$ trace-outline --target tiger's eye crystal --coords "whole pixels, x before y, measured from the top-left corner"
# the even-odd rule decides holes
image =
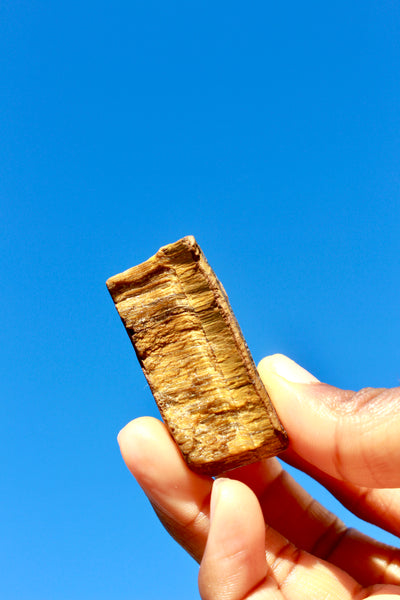
[[[147,261],[109,279],[107,286],[133,345],[162,417],[188,465],[199,473],[213,475],[277,454],[287,447],[288,439],[259,376],[224,290],[193,237],[189,236],[163,247]]]

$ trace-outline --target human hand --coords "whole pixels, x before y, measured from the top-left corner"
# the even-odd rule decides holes
[[[200,563],[199,588],[202,600],[304,600],[363,599],[388,600],[400,597],[400,551],[373,540],[355,530],[349,530],[332,514],[310,497],[283,469],[277,459],[270,459],[229,472],[226,477],[215,479],[198,475],[188,468],[164,425],[156,419],[140,418],[127,425],[119,434],[121,452],[128,467],[147,495],[161,521],[174,538]],[[357,393],[341,390],[322,383],[286,357],[277,355],[264,359],[259,366],[260,374],[289,436],[291,448],[283,454],[284,460],[305,471],[325,485],[338,499],[358,516],[396,535],[400,534],[400,488],[400,441],[400,388],[389,390],[363,390]]]

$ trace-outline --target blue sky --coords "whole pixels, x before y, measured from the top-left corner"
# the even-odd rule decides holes
[[[274,352],[286,353],[321,379],[347,389],[400,384],[399,316],[400,208],[400,7],[398,2],[226,2],[46,1],[4,1],[0,5],[0,242],[1,288],[0,519],[0,596],[11,600],[196,599],[197,567],[164,532],[120,459],[115,436],[132,417],[158,412],[104,284],[107,278],[151,256],[159,247],[188,234],[195,235],[225,287],[256,362]],[[300,475],[299,479],[351,524],[356,523],[325,493]]]

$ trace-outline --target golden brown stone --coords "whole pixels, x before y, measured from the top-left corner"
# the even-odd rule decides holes
[[[147,261],[109,279],[106,283],[130,338],[164,421],[190,467],[197,472],[214,475],[278,453],[287,447],[287,437],[260,379],[225,292],[193,237],[189,236],[163,247]]]

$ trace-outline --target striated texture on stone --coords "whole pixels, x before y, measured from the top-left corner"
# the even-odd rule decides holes
[[[163,247],[147,261],[109,279],[107,285],[123,323],[132,342],[163,419],[190,467],[200,473],[214,475],[278,453],[287,447],[287,437],[261,381],[228,301],[226,294],[193,237],[189,236]]]

